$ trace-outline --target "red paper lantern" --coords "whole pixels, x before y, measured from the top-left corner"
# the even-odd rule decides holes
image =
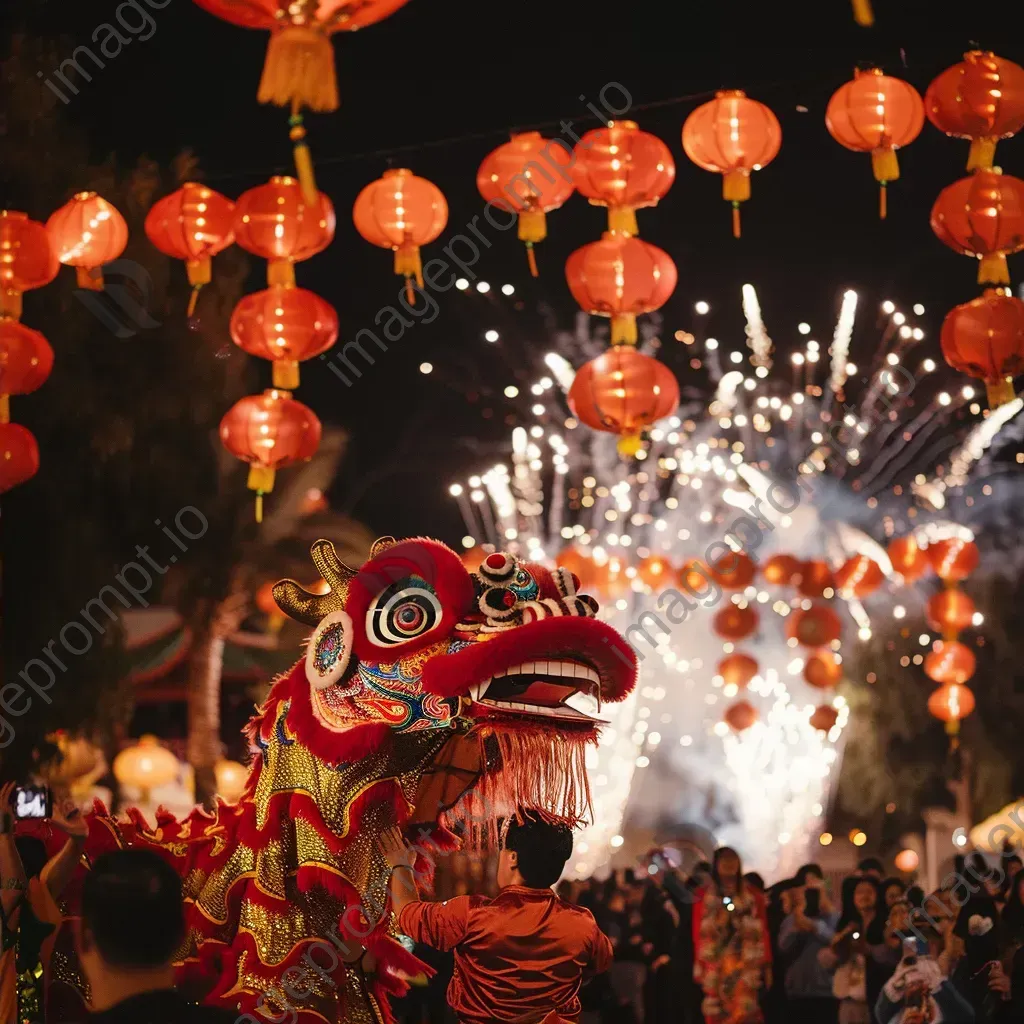
[[[694,595],[702,595],[707,592],[711,585],[710,581],[712,578],[710,570],[704,563],[698,560],[691,560],[680,567],[678,574],[681,586],[690,593]]]
[[[972,625],[976,609],[973,600],[962,591],[954,587],[950,587],[933,595],[928,602],[926,611],[928,624],[933,629],[942,633],[945,640],[949,641],[954,640],[958,634]]]
[[[933,649],[924,659],[924,670],[927,676],[935,682],[941,684],[963,684],[973,677],[976,670],[976,659],[970,648],[956,640],[943,640],[934,642]]]
[[[299,288],[274,287],[242,298],[233,312],[230,323],[230,333],[235,343],[250,355],[273,361],[273,387],[289,390],[299,385],[299,363],[322,353],[335,343],[338,333],[338,318],[333,307],[313,292]]]
[[[714,614],[712,625],[715,633],[723,639],[730,642],[736,642],[744,639],[752,634],[757,630],[759,622],[759,616],[755,609],[749,606],[743,607],[731,603]]]
[[[128,227],[124,218],[114,206],[94,192],[82,192],[77,194],[64,206],[51,215],[46,225],[52,246],[60,263],[76,268],[78,286],[84,289],[103,290],[102,266],[117,259],[123,253],[128,241]]]
[[[296,462],[309,460],[317,451],[321,435],[321,423],[311,409],[292,398],[287,392],[271,389],[261,394],[242,398],[225,414],[220,425],[220,436],[225,448],[234,456],[250,464],[248,487],[257,493],[256,514],[257,522],[262,521],[262,497],[273,490],[275,471]]]
[[[39,452],[37,443],[32,433],[21,424],[9,423],[0,423],[0,494],[5,492],[33,477],[39,469]]]
[[[42,334],[14,320],[0,319],[0,422],[5,423],[9,420],[9,395],[31,393],[43,384],[52,370],[54,356],[52,348]]]
[[[0,215],[0,316],[19,320],[22,312],[22,292],[42,287],[54,280],[60,266],[44,225],[28,218],[23,212],[1,210]]]
[[[211,280],[212,258],[234,242],[235,204],[224,196],[202,184],[187,182],[176,191],[156,202],[147,215],[144,227],[147,237],[156,248],[169,257],[185,262],[189,282],[193,288],[188,314],[192,316],[200,289]]]
[[[637,572],[641,580],[651,588],[658,588],[663,587],[671,581],[674,575],[668,560],[659,555],[653,555],[642,559],[637,567]]]
[[[741,653],[733,653],[722,659],[718,665],[718,673],[722,678],[724,684],[731,684],[740,689],[745,689],[758,673],[759,665],[756,659]]]
[[[894,539],[888,544],[887,552],[895,572],[901,575],[905,583],[913,583],[927,572],[930,566],[926,552],[918,544],[913,535]]]
[[[235,234],[237,243],[245,250],[268,261],[267,280],[270,286],[294,287],[295,283],[294,263],[307,259],[325,249],[334,238],[336,220],[333,205],[326,195],[320,192],[316,203],[308,205],[298,182],[294,178],[275,176],[266,184],[248,190],[239,197],[235,207]]]
[[[826,592],[835,588],[835,581],[832,571],[826,562],[819,560],[810,560],[802,563],[797,588],[802,597],[819,598],[825,596]]]
[[[677,282],[677,270],[670,256],[662,250],[635,237],[605,231],[601,240],[587,244],[572,253],[566,262],[566,276],[571,293],[582,308],[591,314],[611,317],[611,341],[613,345],[624,344],[635,345],[637,341],[636,316],[656,310],[666,302],[674,290]]]
[[[946,732],[955,736],[959,730],[959,723],[974,711],[976,703],[972,690],[967,685],[947,684],[937,688],[930,696],[927,704],[929,712],[940,721],[946,723]]]
[[[826,127],[835,140],[847,149],[871,154],[874,176],[880,186],[880,218],[886,218],[886,183],[899,179],[899,169],[896,150],[911,143],[921,131],[924,121],[924,105],[921,97],[914,87],[900,79],[884,75],[880,68],[856,69],[854,79],[840,87],[828,102],[825,119]]]
[[[381,178],[366,186],[358,195],[353,208],[353,218],[356,229],[364,239],[374,245],[394,251],[394,272],[405,278],[407,298],[411,305],[415,300],[411,282],[414,277],[421,290],[423,282],[420,247],[436,239],[447,225],[448,207],[445,197],[438,187],[426,179],[417,176],[407,169],[388,169]]]
[[[963,62],[948,68],[933,80],[924,97],[925,112],[933,125],[948,135],[972,140],[966,170],[992,169],[997,140],[1015,135],[1024,125],[1024,68],[989,51],[972,51],[965,54]]]
[[[482,162],[477,173],[477,187],[482,197],[490,204],[518,216],[518,238],[525,243],[532,277],[538,276],[533,246],[547,237],[546,214],[561,207],[575,190],[570,169],[573,157],[562,142],[543,138],[538,131],[512,134],[510,141],[496,148]]]
[[[726,590],[738,590],[743,589],[751,584],[755,577],[757,567],[753,560],[743,552],[728,552],[715,561],[709,568],[712,578]]]
[[[816,708],[809,717],[809,725],[816,730],[828,733],[836,724],[838,717],[838,713],[836,709],[828,705],[823,705]]]
[[[724,90],[717,93],[715,99],[698,107],[687,117],[682,130],[682,144],[688,158],[703,169],[723,175],[723,198],[733,205],[733,235],[740,238],[740,203],[750,198],[750,173],[768,165],[778,153],[781,145],[781,128],[775,115],[767,106],[748,97],[741,90]]]
[[[575,417],[593,429],[620,435],[619,450],[623,455],[634,455],[642,448],[641,432],[652,424],[669,415],[677,408],[679,400],[678,384],[672,372],[660,362],[627,346],[617,346],[586,363],[576,374],[568,395],[568,404]]]
[[[749,701],[740,700],[729,707],[724,714],[723,719],[735,732],[740,733],[752,727],[758,720],[759,716],[755,707]]]
[[[642,131],[634,121],[613,121],[606,126],[589,131],[578,142],[573,152],[572,177],[577,190],[593,204],[608,207],[608,226],[610,231],[633,235],[639,234],[634,210],[657,205],[672,185],[676,171],[674,161],[667,145],[653,134]]]
[[[825,605],[814,605],[808,610],[794,610],[787,621],[787,633],[790,638],[794,638],[802,645],[815,648],[826,647],[839,640],[842,634],[842,623],[837,613]]]
[[[877,590],[884,580],[884,574],[878,564],[864,555],[857,555],[847,560],[835,574],[835,587],[845,597],[864,598]]]
[[[838,655],[827,646],[812,652],[806,659],[803,672],[803,679],[811,686],[817,689],[830,689],[838,685],[844,675]]]
[[[769,558],[762,567],[762,574],[766,582],[777,585],[787,585],[791,583],[796,575],[800,574],[802,570],[802,563],[792,555],[778,554]]]
[[[592,558],[583,554],[575,547],[570,545],[558,553],[555,560],[557,566],[566,569],[574,574],[580,581],[579,591],[583,591],[595,585],[599,575],[596,565]]]
[[[928,558],[937,576],[945,582],[950,583],[959,582],[965,579],[977,568],[980,559],[978,548],[974,542],[958,538],[951,538],[932,542],[927,549]]]
[[[978,283],[983,284],[1008,285],[1010,280],[1006,257],[1024,248],[1024,180],[994,171],[978,170],[972,175],[948,186],[940,193],[931,211],[931,226],[940,240],[959,253],[979,259]]]
[[[982,296],[953,308],[945,317],[941,333],[941,344],[944,358],[953,369],[985,381],[990,408],[995,408],[1016,398],[1012,379],[1024,371],[1024,302],[997,289],[987,289]]]

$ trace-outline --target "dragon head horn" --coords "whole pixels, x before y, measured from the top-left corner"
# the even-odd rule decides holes
[[[273,596],[280,609],[290,617],[307,625],[316,626],[330,613],[344,608],[351,580],[358,574],[340,560],[331,541],[319,538],[310,548],[312,562],[330,588],[327,594],[319,595],[310,593],[292,579],[281,580],[273,586]]]

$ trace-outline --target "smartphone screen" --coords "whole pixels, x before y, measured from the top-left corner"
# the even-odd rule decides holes
[[[26,786],[15,789],[15,815],[18,819],[41,818],[47,818],[51,816],[51,795],[49,789],[44,786]]]

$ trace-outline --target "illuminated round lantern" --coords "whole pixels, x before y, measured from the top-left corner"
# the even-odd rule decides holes
[[[723,720],[735,732],[740,733],[752,727],[758,720],[759,716],[755,707],[749,701],[740,700],[729,707],[724,713]]]
[[[974,542],[955,537],[930,543],[927,552],[932,567],[938,577],[948,584],[965,580],[977,567],[980,559],[978,548]]]
[[[278,634],[287,618],[277,604],[273,594],[274,581],[266,581],[257,591],[255,597],[255,603],[258,610],[267,616],[270,633],[274,635]]]
[[[718,665],[718,673],[722,678],[724,684],[731,684],[740,689],[745,689],[759,672],[759,665],[756,659],[741,653],[733,653],[723,658]]]
[[[733,235],[740,238],[740,204],[750,198],[750,173],[768,165],[780,151],[782,134],[778,119],[767,106],[746,96],[742,90],[724,90],[717,93],[715,99],[698,107],[687,117],[682,130],[682,144],[687,157],[704,170],[723,175],[723,198],[732,204]]]
[[[0,316],[19,320],[22,312],[22,294],[26,291],[44,286],[54,280],[59,270],[60,265],[44,225],[28,218],[23,212],[0,210]]]
[[[566,262],[566,278],[573,297],[588,314],[611,317],[611,341],[613,345],[635,345],[637,341],[636,315],[653,312],[662,306],[674,291],[677,281],[677,269],[670,256],[662,250],[635,237],[606,231],[600,240],[583,246],[572,253]]]
[[[847,149],[871,154],[874,176],[880,186],[879,216],[885,219],[887,211],[887,183],[899,179],[899,169],[896,150],[911,143],[919,134],[924,124],[924,105],[921,97],[914,87],[900,79],[885,75],[878,67],[855,71],[854,79],[839,88],[828,103],[825,119],[826,127],[835,140]]]
[[[880,566],[865,555],[856,555],[847,560],[835,574],[835,587],[843,597],[865,598],[879,588],[885,578]]]
[[[724,640],[731,642],[736,642],[747,638],[757,630],[759,623],[759,616],[755,609],[749,606],[743,607],[731,603],[714,614],[712,626],[715,633]]]
[[[299,363],[322,353],[335,343],[338,333],[338,318],[333,307],[313,292],[303,289],[277,286],[243,297],[231,316],[230,331],[234,343],[251,355],[273,361],[273,387],[289,390],[299,385]]]
[[[753,582],[756,572],[756,565],[752,559],[743,552],[728,552],[716,560],[709,568],[712,578],[722,587],[727,590],[740,590],[745,588]]]
[[[134,745],[123,750],[115,757],[112,768],[115,777],[121,784],[140,791],[142,803],[148,803],[151,790],[170,783],[177,779],[181,769],[181,764],[172,752],[160,744],[154,735],[145,735]]]
[[[918,853],[911,849],[907,848],[900,851],[894,858],[894,865],[896,869],[905,874],[911,874],[917,870],[920,860]]]
[[[9,423],[0,423],[0,494],[5,492],[33,477],[39,469],[39,453],[38,446],[33,434],[21,424]]]
[[[477,173],[477,188],[486,202],[518,217],[518,238],[525,243],[531,275],[537,277],[538,273],[533,246],[547,237],[546,214],[561,207],[575,190],[570,169],[573,156],[562,142],[543,138],[538,131],[512,135],[509,141],[496,148],[482,162]]]
[[[949,587],[935,594],[929,599],[926,610],[927,621],[931,628],[942,633],[945,640],[954,640],[959,633],[972,625],[976,609],[973,600],[962,591],[954,587]]]
[[[956,735],[959,731],[959,723],[974,711],[976,703],[972,690],[967,685],[947,684],[937,688],[930,696],[927,704],[929,712],[936,718],[946,724],[947,734]]]
[[[308,204],[297,181],[290,177],[275,176],[268,183],[249,190],[241,195],[235,205],[235,235],[237,243],[245,250],[268,261],[267,280],[269,286],[293,287],[295,283],[294,263],[303,261],[324,250],[334,238],[336,220],[333,205],[326,195],[320,192],[316,203]]]
[[[9,396],[28,394],[39,388],[49,376],[52,369],[54,357],[53,350],[42,334],[14,320],[0,318],[0,424],[9,421]]]
[[[577,191],[593,204],[608,207],[608,227],[610,231],[633,235],[638,234],[635,209],[655,206],[671,187],[677,172],[669,147],[659,138],[641,130],[634,121],[611,121],[605,126],[587,132],[578,142],[573,152],[572,177]]]
[[[905,583],[913,583],[927,572],[930,566],[926,551],[920,547],[912,534],[907,536],[893,539],[888,545],[887,552],[894,571],[901,575]]]
[[[48,218],[46,227],[54,250],[60,263],[76,268],[78,286],[85,289],[103,290],[102,266],[117,259],[123,253],[128,241],[128,227],[124,218],[114,206],[94,192],[81,192]]]
[[[990,408],[995,408],[1016,398],[1012,379],[1024,371],[1024,302],[997,289],[986,289],[982,296],[953,308],[945,317],[941,332],[941,345],[944,358],[953,369],[985,381]]]
[[[256,492],[256,521],[262,522],[262,496],[272,491],[276,471],[295,462],[309,460],[317,451],[321,435],[321,423],[310,408],[291,398],[289,392],[270,389],[261,394],[240,399],[223,417],[219,430],[222,443],[231,454],[250,465],[248,488]]]
[[[835,580],[832,572],[827,562],[820,560],[810,560],[802,563],[797,582],[797,590],[803,597],[818,598],[825,596],[826,592],[835,588]]]
[[[971,139],[967,171],[992,168],[997,140],[1015,135],[1024,125],[1024,68],[989,51],[972,51],[965,54],[963,61],[945,70],[932,81],[924,97],[926,115],[933,125],[950,136]]]
[[[995,171],[978,170],[970,176],[948,186],[940,193],[931,211],[931,227],[942,242],[959,253],[976,258],[980,261],[978,284],[1008,285],[1010,280],[1006,257],[1024,248],[1024,180]]]
[[[827,733],[835,726],[838,718],[838,712],[834,707],[827,705],[822,705],[814,709],[809,718],[809,724],[815,730]]]
[[[842,624],[838,614],[826,605],[814,605],[808,610],[794,610],[787,620],[787,632],[789,637],[797,640],[801,645],[814,648],[827,647],[840,639],[842,634]]]
[[[597,583],[598,576],[597,567],[592,558],[582,553],[575,546],[571,545],[562,549],[557,555],[555,561],[558,567],[566,569],[574,574],[580,582],[579,589],[583,591]],[[472,571],[479,567],[479,561]]]
[[[976,669],[976,658],[970,648],[956,640],[935,641],[933,649],[924,659],[924,670],[927,676],[935,682],[941,684],[963,684],[974,676]]]
[[[817,689],[830,689],[836,686],[841,682],[843,675],[841,662],[837,654],[827,647],[823,647],[811,653],[806,659],[803,672],[803,678],[809,685]]]
[[[216,794],[228,803],[237,803],[244,793],[249,776],[249,770],[239,762],[222,759],[214,765]]]
[[[628,456],[635,455],[642,447],[641,431],[675,411],[679,401],[678,383],[673,373],[659,361],[628,346],[617,346],[588,362],[577,371],[568,395],[568,403],[573,414],[579,421],[593,429],[619,434],[619,453]]]
[[[777,554],[769,558],[762,567],[762,575],[767,582],[776,585],[787,585],[793,582],[794,577],[802,573],[802,563],[795,557],[785,554]]]
[[[436,239],[445,228],[448,217],[447,201],[439,188],[427,179],[416,176],[409,169],[388,169],[380,178],[363,188],[357,197],[353,209],[353,220],[358,233],[370,244],[394,251],[394,273],[405,278],[407,299],[411,306],[415,301],[412,279],[423,289],[423,280],[420,247]]]
[[[650,587],[654,589],[663,587],[673,579],[673,571],[667,559],[657,555],[651,555],[641,560],[637,568],[637,572],[641,580]]]
[[[201,183],[187,182],[174,192],[157,201],[147,214],[144,229],[151,243],[164,254],[185,263],[189,282],[193,288],[187,315],[193,314],[200,289],[211,281],[212,258],[234,243],[235,203]]]
[[[680,585],[691,594],[703,596],[711,586],[711,573],[708,567],[702,562],[698,560],[692,560],[683,564],[678,571]]]

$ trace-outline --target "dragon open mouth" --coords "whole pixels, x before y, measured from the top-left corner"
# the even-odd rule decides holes
[[[600,676],[595,669],[580,661],[565,659],[549,659],[519,663],[501,671],[470,688],[470,695],[475,704],[503,713],[523,714],[553,718],[565,722],[606,724],[600,716]]]

